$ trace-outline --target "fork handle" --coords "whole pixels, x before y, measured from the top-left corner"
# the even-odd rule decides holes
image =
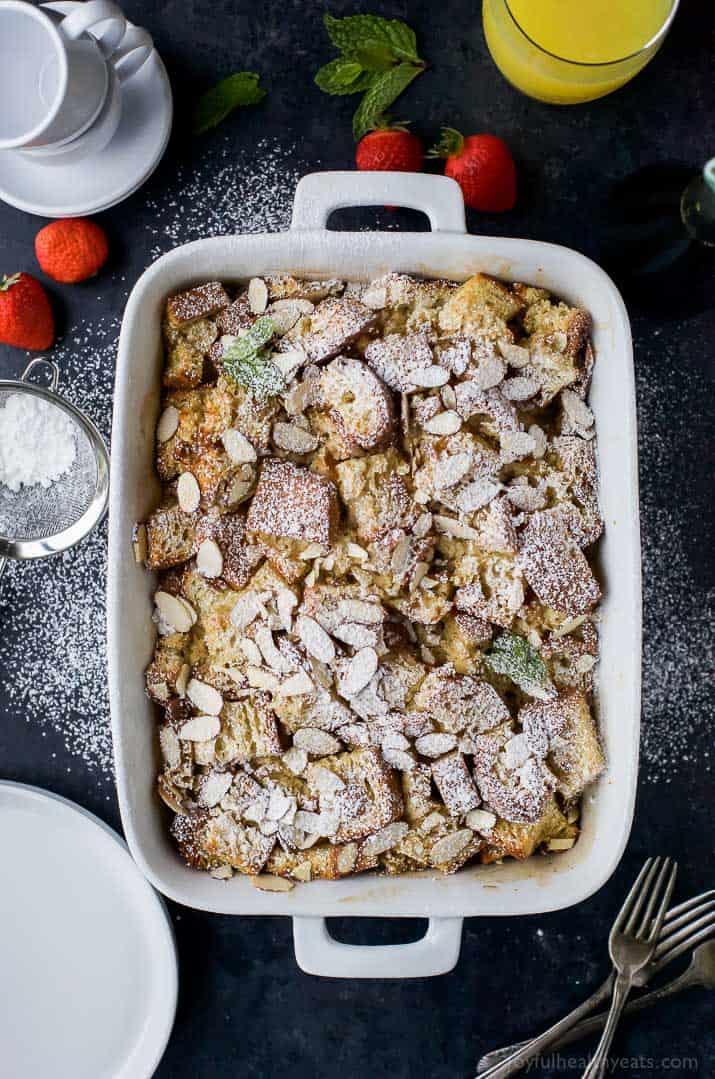
[[[573,1026],[609,998],[613,988],[615,975],[612,971],[602,985],[588,998],[571,1012],[534,1039],[516,1047],[507,1057],[480,1074],[480,1079],[504,1079],[522,1070],[530,1060],[557,1041]]]
[[[608,1056],[615,1032],[632,986],[632,976],[619,974],[615,980],[612,999],[604,1030],[595,1052],[588,1066],[583,1074],[583,1079],[602,1079],[607,1068]]]
[[[693,980],[689,971],[687,971],[663,986],[627,1003],[624,1014],[628,1016],[650,1007],[675,994],[698,983]],[[606,1013],[602,1012],[583,1020],[567,1031],[550,1046],[550,1050],[557,1050],[589,1036],[602,1030],[607,1017]],[[487,1068],[506,1059],[511,1053],[528,1045],[528,1040],[504,1048],[492,1050],[481,1058],[477,1074],[481,1077]]]

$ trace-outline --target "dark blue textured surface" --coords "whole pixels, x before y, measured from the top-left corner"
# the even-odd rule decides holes
[[[711,618],[714,580],[713,535],[712,343],[715,336],[712,260],[680,282],[678,307],[640,297],[629,304],[637,350],[643,528],[646,550],[645,728],[650,738],[633,835],[623,862],[607,887],[575,910],[529,918],[467,921],[460,964],[451,975],[432,981],[344,983],[305,977],[294,964],[289,920],[221,918],[181,909],[173,910],[181,960],[181,997],[174,1035],[158,1074],[165,1079],[364,1077],[468,1077],[484,1049],[535,1032],[589,992],[604,976],[607,928],[639,863],[647,853],[675,853],[681,858],[680,897],[713,885],[711,730],[701,722],[707,708],[711,717],[712,636],[681,643],[703,651],[682,668],[667,641],[681,635],[680,608]],[[695,168],[714,150],[713,23],[711,0],[687,0],[659,57],[630,85],[604,100],[569,110],[545,106],[524,98],[503,81],[486,54],[476,1],[367,4],[366,8],[410,20],[432,65],[397,106],[397,114],[414,118],[416,130],[435,136],[441,123],[499,134],[512,146],[519,169],[520,197],[516,211],[498,218],[470,214],[470,230],[553,240],[599,257],[603,200],[614,183],[645,164],[676,157]],[[67,333],[80,318],[121,313],[126,288],[151,259],[147,221],[180,166],[187,170],[224,148],[227,137],[245,154],[264,136],[297,143],[296,171],[351,167],[350,99],[326,99],[312,85],[312,72],[331,55],[320,22],[324,4],[294,0],[253,4],[228,0],[126,3],[129,17],[150,30],[167,64],[176,93],[177,123],[169,153],[147,186],[123,205],[100,216],[112,237],[114,254],[109,271],[86,287],[51,286]],[[633,1077],[713,1073],[712,1003],[698,990],[625,1025],[615,1044]],[[19,712],[0,698],[0,775],[40,784],[78,801],[118,826],[113,791],[67,752],[56,732],[16,722]],[[194,143],[184,134],[190,97],[219,77],[242,67],[261,71],[271,96],[259,109],[229,119],[220,131]],[[0,203],[0,271],[33,270],[32,242],[39,222]],[[333,926],[342,939],[373,943],[414,939],[423,923],[345,922]],[[670,707],[686,692],[694,707],[692,732],[685,728],[677,753],[669,740]],[[367,213],[341,216],[344,224],[415,227],[413,214]],[[0,345],[0,376],[18,373],[24,357]],[[578,1062],[552,1061],[538,1075],[579,1074]],[[23,595],[11,588],[13,603],[32,605],[32,583],[28,575]],[[356,10],[349,4],[332,3],[334,15]],[[672,680],[664,683],[663,664],[675,662]],[[0,633],[10,624],[0,602]],[[48,655],[47,663],[62,666],[61,655]],[[671,746],[659,759],[657,739]]]

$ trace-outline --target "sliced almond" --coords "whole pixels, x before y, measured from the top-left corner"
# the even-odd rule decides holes
[[[303,316],[313,312],[314,306],[310,301],[286,299],[288,300],[278,300],[271,304],[268,313],[273,323],[277,335],[284,336],[298,321]]]
[[[278,690],[278,695],[282,697],[290,697],[313,693],[316,690],[314,684],[306,672],[301,669],[281,683]]]
[[[249,663],[255,666],[261,666],[263,661],[260,650],[254,641],[250,638],[244,638],[239,642],[239,646]]]
[[[338,618],[350,622],[372,625],[383,623],[384,613],[382,607],[379,603],[353,599],[339,601],[336,612]]]
[[[357,858],[358,848],[356,843],[348,843],[339,850],[337,860],[337,866],[339,873],[345,875],[351,873],[354,868]]]
[[[530,355],[528,349],[505,340],[501,340],[496,343],[500,353],[510,366],[519,369],[524,367],[529,363]]]
[[[272,438],[277,447],[291,453],[302,454],[310,452],[316,449],[319,443],[317,438],[310,432],[296,425],[283,422],[277,422],[273,425]]]
[[[255,448],[247,437],[235,428],[227,428],[220,437],[228,456],[234,464],[254,463],[257,459],[257,454]]]
[[[299,558],[304,561],[309,561],[319,557],[324,554],[324,549],[322,545],[314,542],[312,542],[299,553]]]
[[[175,632],[184,633],[188,632],[193,624],[191,615],[187,609],[187,604],[181,602],[179,598],[163,591],[157,591],[154,596],[154,601],[162,621]]]
[[[181,746],[177,735],[174,729],[170,725],[166,725],[160,728],[159,735],[159,740],[162,757],[166,766],[171,769],[178,768],[181,762]]]
[[[330,810],[319,813],[304,811],[297,811],[295,818],[295,825],[302,830],[310,833],[328,837],[334,836],[337,831],[339,824],[338,814]]]
[[[448,410],[438,413],[423,424],[424,430],[431,434],[441,436],[447,436],[452,435],[458,432],[462,426],[462,422],[461,418],[457,412],[452,410]]]
[[[372,835],[367,837],[361,847],[361,853],[363,857],[374,857],[395,847],[407,834],[409,830],[409,824],[405,822],[393,822]]]
[[[134,527],[132,542],[135,561],[139,564],[146,561],[148,551],[147,542],[147,533],[145,524],[139,524]]]
[[[429,532],[432,526],[432,514],[427,512],[420,515],[415,523],[413,530],[413,534],[418,538],[424,538]]]
[[[227,508],[233,508],[250,496],[253,486],[253,479],[247,479],[240,476],[235,477],[226,491],[225,497],[225,501]]]
[[[293,774],[298,775],[302,774],[306,769],[308,762],[308,754],[303,750],[293,746],[283,753],[282,760],[285,765]]]
[[[300,349],[292,349],[282,352],[274,352],[271,356],[271,361],[281,372],[288,381],[307,361],[307,355]]]
[[[195,476],[190,472],[184,472],[179,477],[177,484],[177,496],[179,505],[182,511],[186,513],[193,513],[199,508],[200,500],[200,488]]]
[[[160,797],[166,806],[175,813],[180,815],[184,815],[186,810],[179,792],[175,786],[164,776],[160,776],[157,785],[157,790]]]
[[[216,737],[220,731],[220,721],[217,716],[211,715],[199,715],[188,720],[179,728],[178,735],[180,739],[195,742],[200,742],[207,741]]]
[[[186,692],[190,701],[205,714],[219,716],[224,703],[222,694],[212,686],[194,678],[189,681]]]
[[[190,665],[188,663],[184,663],[181,667],[175,683],[176,691],[179,697],[183,699],[186,695],[187,687],[191,669]]]
[[[162,411],[157,424],[156,435],[158,443],[164,443],[173,437],[177,430],[180,416],[179,412],[173,405],[169,405]]]
[[[457,740],[454,734],[437,732],[424,735],[416,739],[415,744],[415,749],[422,755],[432,759],[438,758],[451,750],[456,746]]]
[[[454,486],[462,480],[469,473],[473,466],[472,454],[464,452],[446,457],[438,461],[433,470],[433,482],[436,489],[446,489]]]
[[[379,310],[384,309],[387,305],[387,290],[384,286],[368,285],[361,294],[359,298],[363,304],[373,310]]]
[[[485,835],[490,834],[496,824],[497,818],[495,814],[482,809],[473,809],[467,813],[465,820],[466,825],[473,830]]]
[[[273,692],[277,692],[280,687],[280,681],[277,675],[263,667],[249,666],[246,671],[248,683],[250,687]]]
[[[463,523],[456,519],[434,514],[434,523],[438,530],[453,537],[463,539],[480,539],[480,533],[475,529]]]
[[[205,539],[198,548],[196,559],[196,564],[198,572],[203,576],[210,579],[214,579],[220,577],[223,571],[223,555],[217,543],[211,539]]]
[[[353,542],[348,542],[346,546],[347,553],[351,558],[363,563],[369,559],[369,554],[363,547]]]
[[[264,874],[256,876],[249,876],[249,882],[256,889],[268,892],[283,893],[287,893],[294,889],[295,886],[291,879]]]
[[[474,838],[472,830],[468,828],[447,835],[435,843],[430,852],[429,858],[432,865],[438,865],[448,863],[458,856]]]
[[[335,657],[335,645],[324,629],[313,619],[308,616],[300,615],[296,621],[296,632],[302,644],[310,655],[324,663],[330,663]]]
[[[532,424],[528,429],[528,433],[534,441],[534,447],[532,454],[535,458],[539,459],[543,458],[547,447],[547,436],[543,429],[538,424]]]
[[[456,502],[460,511],[464,513],[471,513],[490,503],[497,495],[501,489],[501,485],[498,480],[494,480],[487,478],[481,478],[465,485],[459,490],[456,496]]]
[[[576,393],[568,389],[564,389],[561,394],[561,399],[564,410],[571,421],[578,428],[589,429],[595,422],[595,418],[591,410]]]
[[[412,550],[410,536],[404,535],[398,542],[392,553],[390,566],[391,572],[396,581],[400,582],[408,568]]]
[[[547,850],[553,852],[560,851],[564,851],[572,848],[576,841],[574,837],[565,837],[563,838],[553,838],[548,841],[547,846]]]
[[[230,620],[233,626],[238,630],[242,630],[248,627],[256,618],[261,610],[261,605],[255,592],[247,592],[238,599],[231,612],[230,616]]]
[[[382,754],[384,759],[387,764],[399,771],[406,772],[410,772],[415,768],[417,763],[414,757],[411,756],[409,752],[403,750],[387,747],[382,749]]]
[[[376,673],[379,661],[376,651],[370,647],[366,647],[357,652],[349,662],[341,679],[340,688],[342,695],[349,698],[355,696],[368,685]]]
[[[252,313],[257,314],[261,314],[265,311],[268,301],[268,289],[265,281],[261,278],[252,278],[249,282],[247,293],[249,305]]]
[[[341,747],[340,741],[332,735],[317,728],[304,727],[298,729],[293,736],[294,746],[314,756],[327,756],[338,752]]]
[[[409,381],[416,386],[422,388],[437,388],[443,386],[448,382],[450,377],[449,372],[439,365],[432,365],[427,367],[415,369],[409,372]]]
[[[292,613],[298,602],[298,597],[289,589],[285,588],[280,590],[276,598],[276,606],[281,624],[282,628],[287,632],[291,632],[292,624]]]
[[[254,638],[263,656],[265,663],[273,670],[279,674],[284,674],[289,672],[289,665],[285,656],[278,649],[275,645],[272,632],[266,625],[261,625],[254,631]]]
[[[377,634],[375,629],[360,623],[345,623],[333,629],[333,636],[344,643],[354,648],[358,649],[366,647],[374,647],[377,643],[378,639]]]
[[[518,402],[530,399],[538,392],[540,385],[535,379],[522,376],[517,376],[504,380],[501,384],[501,391],[504,397],[509,401],[514,401]]]
[[[211,808],[219,803],[227,793],[233,782],[233,775],[228,772],[212,772],[202,781],[197,798],[198,803],[207,808]]]

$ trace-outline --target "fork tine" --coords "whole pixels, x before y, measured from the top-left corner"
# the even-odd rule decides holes
[[[654,958],[658,963],[667,956],[669,957],[674,948],[679,947],[681,943],[688,940],[692,934],[700,930],[709,926],[715,928],[715,911],[710,911],[660,942],[656,950]]]
[[[664,858],[659,868],[659,871],[653,882],[647,897],[647,901],[644,912],[637,928],[633,924],[632,929],[637,939],[642,939],[651,922],[656,905],[662,892],[663,883],[671,863],[670,858]]]
[[[645,898],[649,893],[653,879],[660,865],[661,861],[660,856],[654,859],[649,859],[650,864],[647,872],[644,876],[639,888],[633,898],[633,903],[629,905],[628,919],[625,924],[619,927],[622,932],[627,933],[633,933],[637,918]],[[641,874],[637,880],[641,882]]]
[[[715,899],[715,890],[711,889],[690,898],[670,908],[665,917],[664,923],[666,927],[674,919],[686,913],[699,903]]]
[[[646,934],[645,939],[651,942],[657,941],[674,887],[678,871],[678,863],[668,858],[658,879],[658,891],[665,872],[665,865],[670,865],[670,871],[655,919],[650,928],[645,918],[642,932]]]
[[[666,918],[662,929],[658,947],[667,942],[668,939],[684,926],[688,928],[695,918],[697,918],[711,911],[715,911],[715,900],[711,900],[692,907],[689,911],[670,921]]]
[[[653,862],[653,858],[647,858],[645,862],[625,900],[613,924],[611,934],[621,931],[624,923],[629,914],[631,906],[637,895],[645,877],[651,867]]]
[[[715,934],[715,922],[714,920],[670,950],[656,961],[653,968],[653,973],[657,973],[677,958],[687,952],[691,951],[695,946],[711,937]]]

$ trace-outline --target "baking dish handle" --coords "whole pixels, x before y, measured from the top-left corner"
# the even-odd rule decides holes
[[[302,178],[296,187],[291,226],[295,230],[310,230],[325,229],[330,215],[334,210],[348,207],[393,205],[422,211],[428,216],[432,230],[459,233],[466,233],[465,214],[463,196],[458,184],[452,178],[415,173],[334,171],[313,173]]]
[[[330,935],[324,917],[293,917],[294,944],[297,963],[304,972],[320,976],[357,979],[397,979],[436,976],[451,971],[459,960],[463,918],[430,918],[426,934],[420,940],[407,944],[374,946],[350,945],[339,942]]]

